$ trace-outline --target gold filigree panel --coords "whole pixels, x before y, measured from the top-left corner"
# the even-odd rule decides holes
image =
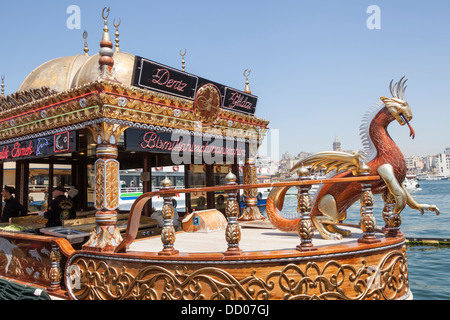
[[[217,87],[212,84],[208,83],[199,88],[196,93],[194,104],[194,109],[196,117],[203,125],[208,126],[213,124],[218,118],[220,114],[221,110],[222,98],[220,92]]]
[[[406,257],[403,252],[396,250],[381,256],[377,265],[370,265],[364,260],[358,263],[346,264],[336,260],[321,262],[307,262],[300,264],[288,263],[270,267],[266,264],[233,264],[209,263],[209,266],[188,264],[184,265],[181,260],[176,265],[154,265],[149,261],[141,260],[142,265],[136,265],[136,259],[132,262],[95,259],[81,256],[73,258],[68,267],[72,270],[77,269],[79,276],[78,288],[67,283],[71,297],[75,299],[135,299],[164,300],[195,300],[199,299],[218,300],[255,300],[278,299],[292,300],[299,299],[344,299],[348,300],[371,299],[385,299],[389,300],[401,298],[408,293],[408,275]]]
[[[101,159],[98,159],[95,163],[95,187],[94,192],[95,204],[95,208],[100,211],[103,207],[105,196],[105,161]]]
[[[243,170],[243,176],[244,184],[256,184],[257,182],[257,167],[254,165],[249,165],[245,164]],[[247,197],[256,197],[258,192],[256,188],[251,188],[253,189],[244,189],[244,195]]]
[[[106,202],[103,206],[108,210],[112,210],[116,209],[119,205],[119,161],[110,159],[106,161],[106,166],[105,168],[106,172],[105,176],[106,196],[105,198]]]
[[[112,123],[102,122],[97,124],[93,124],[87,127],[91,131],[94,141],[98,144],[109,144],[114,145],[118,143],[120,139],[121,134],[128,128],[128,126]]]
[[[113,210],[117,208],[119,204],[119,163],[117,160],[111,159],[106,160],[102,159],[98,159],[95,163],[95,208],[98,210],[105,209],[109,210]]]

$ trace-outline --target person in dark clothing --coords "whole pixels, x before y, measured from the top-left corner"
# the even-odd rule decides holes
[[[1,193],[4,199],[4,202],[2,210],[1,222],[9,222],[9,218],[14,217],[24,216],[28,214],[27,213],[25,209],[11,194],[15,194],[15,189],[12,187],[8,186],[4,186],[4,187]]]
[[[65,196],[66,189],[62,186],[57,186],[59,187],[54,188],[52,192],[53,199],[50,203],[49,207],[47,211],[43,213],[44,218],[48,219],[46,226],[47,227],[61,226],[63,220],[76,218],[75,206],[72,200],[71,200]]]

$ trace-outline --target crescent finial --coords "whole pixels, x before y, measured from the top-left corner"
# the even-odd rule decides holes
[[[108,16],[109,18],[110,7],[104,7],[102,11],[102,16],[104,20],[107,20]],[[105,17],[105,9],[107,13]]]

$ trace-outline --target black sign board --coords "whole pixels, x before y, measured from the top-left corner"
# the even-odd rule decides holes
[[[76,135],[76,131],[65,131],[57,134],[21,141],[0,146],[0,161],[6,161],[45,157],[58,154],[75,152],[77,147]]]
[[[221,161],[227,158],[236,156],[243,159],[248,153],[248,144],[231,140],[215,138],[203,138],[200,136],[195,136],[188,134],[182,134],[166,132],[160,132],[152,130],[130,129],[125,130],[125,149],[129,151],[140,151],[160,153],[172,153],[176,158],[190,159],[190,155],[206,154],[218,158],[222,157]]]
[[[224,108],[236,111],[245,113],[254,114],[256,107],[257,97],[228,87],[226,87],[224,96],[223,105]]]
[[[169,67],[137,56],[135,61],[135,65],[133,83],[134,86],[148,88],[191,99],[194,99],[195,93],[197,87],[198,77],[189,74]]]
[[[195,99],[196,91],[204,85],[210,83],[214,84],[219,90],[223,99],[222,107],[231,110],[250,114],[254,114],[256,109],[257,97],[252,95],[194,75],[154,62],[138,56],[136,56],[135,64],[132,83],[135,86],[155,90],[190,99]]]

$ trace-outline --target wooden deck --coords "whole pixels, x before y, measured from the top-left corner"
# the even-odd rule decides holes
[[[241,223],[241,240],[239,246],[242,251],[247,252],[264,251],[295,250],[296,246],[300,243],[300,238],[296,232],[289,233],[283,232],[273,228],[269,221],[259,222],[249,222]],[[224,230],[209,232],[178,232],[176,235],[176,241],[174,247],[181,253],[218,253],[227,251],[227,244]],[[316,232],[312,242],[315,247],[322,247],[338,245],[356,245],[358,239],[362,237],[362,232],[360,228],[345,226],[345,229],[351,230],[352,235],[341,240],[325,240]],[[160,235],[154,237],[135,240],[130,246],[127,252],[153,252],[161,250],[162,246]],[[379,237],[383,236],[380,232]]]

